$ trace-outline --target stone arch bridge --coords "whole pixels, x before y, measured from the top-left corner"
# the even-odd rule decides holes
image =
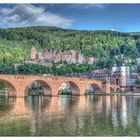
[[[28,88],[29,85],[31,85],[31,83],[35,82],[35,81],[43,85],[44,95],[58,96],[60,86],[64,83],[70,83],[72,87],[72,94],[85,95],[86,90],[89,85],[97,87],[99,90],[100,88],[100,92],[105,93],[116,92],[119,88],[119,86],[113,85],[112,85],[109,83],[97,80],[90,79],[86,78],[76,77],[72,77],[54,76],[49,76],[31,75],[27,75],[29,76],[23,75],[0,75],[0,81],[4,83],[7,87],[9,95],[10,96],[23,97],[27,96]]]

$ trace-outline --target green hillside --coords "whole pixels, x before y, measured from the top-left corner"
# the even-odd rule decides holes
[[[105,67],[109,67],[113,62],[121,63],[123,61],[122,56],[126,61],[129,57],[130,58],[134,61],[139,56],[140,50],[140,35],[138,34],[132,34],[106,30],[93,31],[79,30],[72,30],[59,28],[55,27],[42,26],[38,27],[32,27],[18,28],[4,29],[0,29],[0,63],[5,63],[9,62],[14,63],[22,63],[24,59],[24,58],[29,56],[30,50],[31,47],[35,47],[39,50],[43,50],[47,48],[53,48],[58,51],[69,50],[73,49],[81,51],[85,56],[92,56],[96,58],[97,58],[98,64]]]

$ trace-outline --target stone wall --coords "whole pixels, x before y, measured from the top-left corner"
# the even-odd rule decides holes
[[[85,62],[86,61],[88,62],[86,63],[92,64],[94,62],[94,58],[92,57],[88,58],[90,57],[86,57],[86,59],[82,53],[81,55],[81,52],[73,50],[69,50],[62,52],[56,52],[56,51],[52,49],[48,49],[43,52],[39,52],[35,49],[37,48],[31,48],[31,52],[29,60],[33,60],[35,61],[44,59],[46,60],[50,60],[52,62],[61,62],[59,61],[65,62],[63,61],[70,63],[81,64]],[[33,61],[29,61],[27,62],[31,62]]]

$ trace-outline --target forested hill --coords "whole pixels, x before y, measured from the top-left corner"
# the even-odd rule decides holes
[[[113,31],[105,30],[91,31],[81,30],[83,31],[77,30],[63,29],[61,28],[45,26],[41,26],[39,27],[32,27],[18,28],[0,29],[0,63],[12,62],[13,63],[22,63],[24,59],[24,58],[29,56],[30,51],[29,51],[31,47],[35,47],[40,50],[43,50],[47,48],[53,48],[58,51],[69,50],[73,49],[81,51],[85,56],[92,56],[96,58],[101,63],[107,64],[108,63],[112,63],[115,61],[119,63],[119,62],[123,61],[123,58],[127,59],[130,58],[135,61],[135,58],[139,57],[140,51],[140,34],[124,33]]]

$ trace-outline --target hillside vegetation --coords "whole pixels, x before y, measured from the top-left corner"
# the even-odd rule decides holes
[[[84,31],[76,30],[62,29],[62,28],[43,26],[39,26],[41,27],[32,27],[18,28],[4,29],[0,29],[0,63],[23,63],[24,59],[25,58],[29,56],[31,47],[35,47],[39,50],[43,50],[47,48],[53,48],[57,51],[70,50],[72,49],[81,51],[85,56],[92,56],[96,58],[97,60],[97,65],[100,67],[104,67],[109,68],[114,62],[121,63],[125,58],[125,60],[130,59],[134,62],[135,62],[135,58],[139,57],[140,51],[140,34],[132,33],[123,33],[114,31],[104,30],[94,31],[90,31],[82,30]]]

